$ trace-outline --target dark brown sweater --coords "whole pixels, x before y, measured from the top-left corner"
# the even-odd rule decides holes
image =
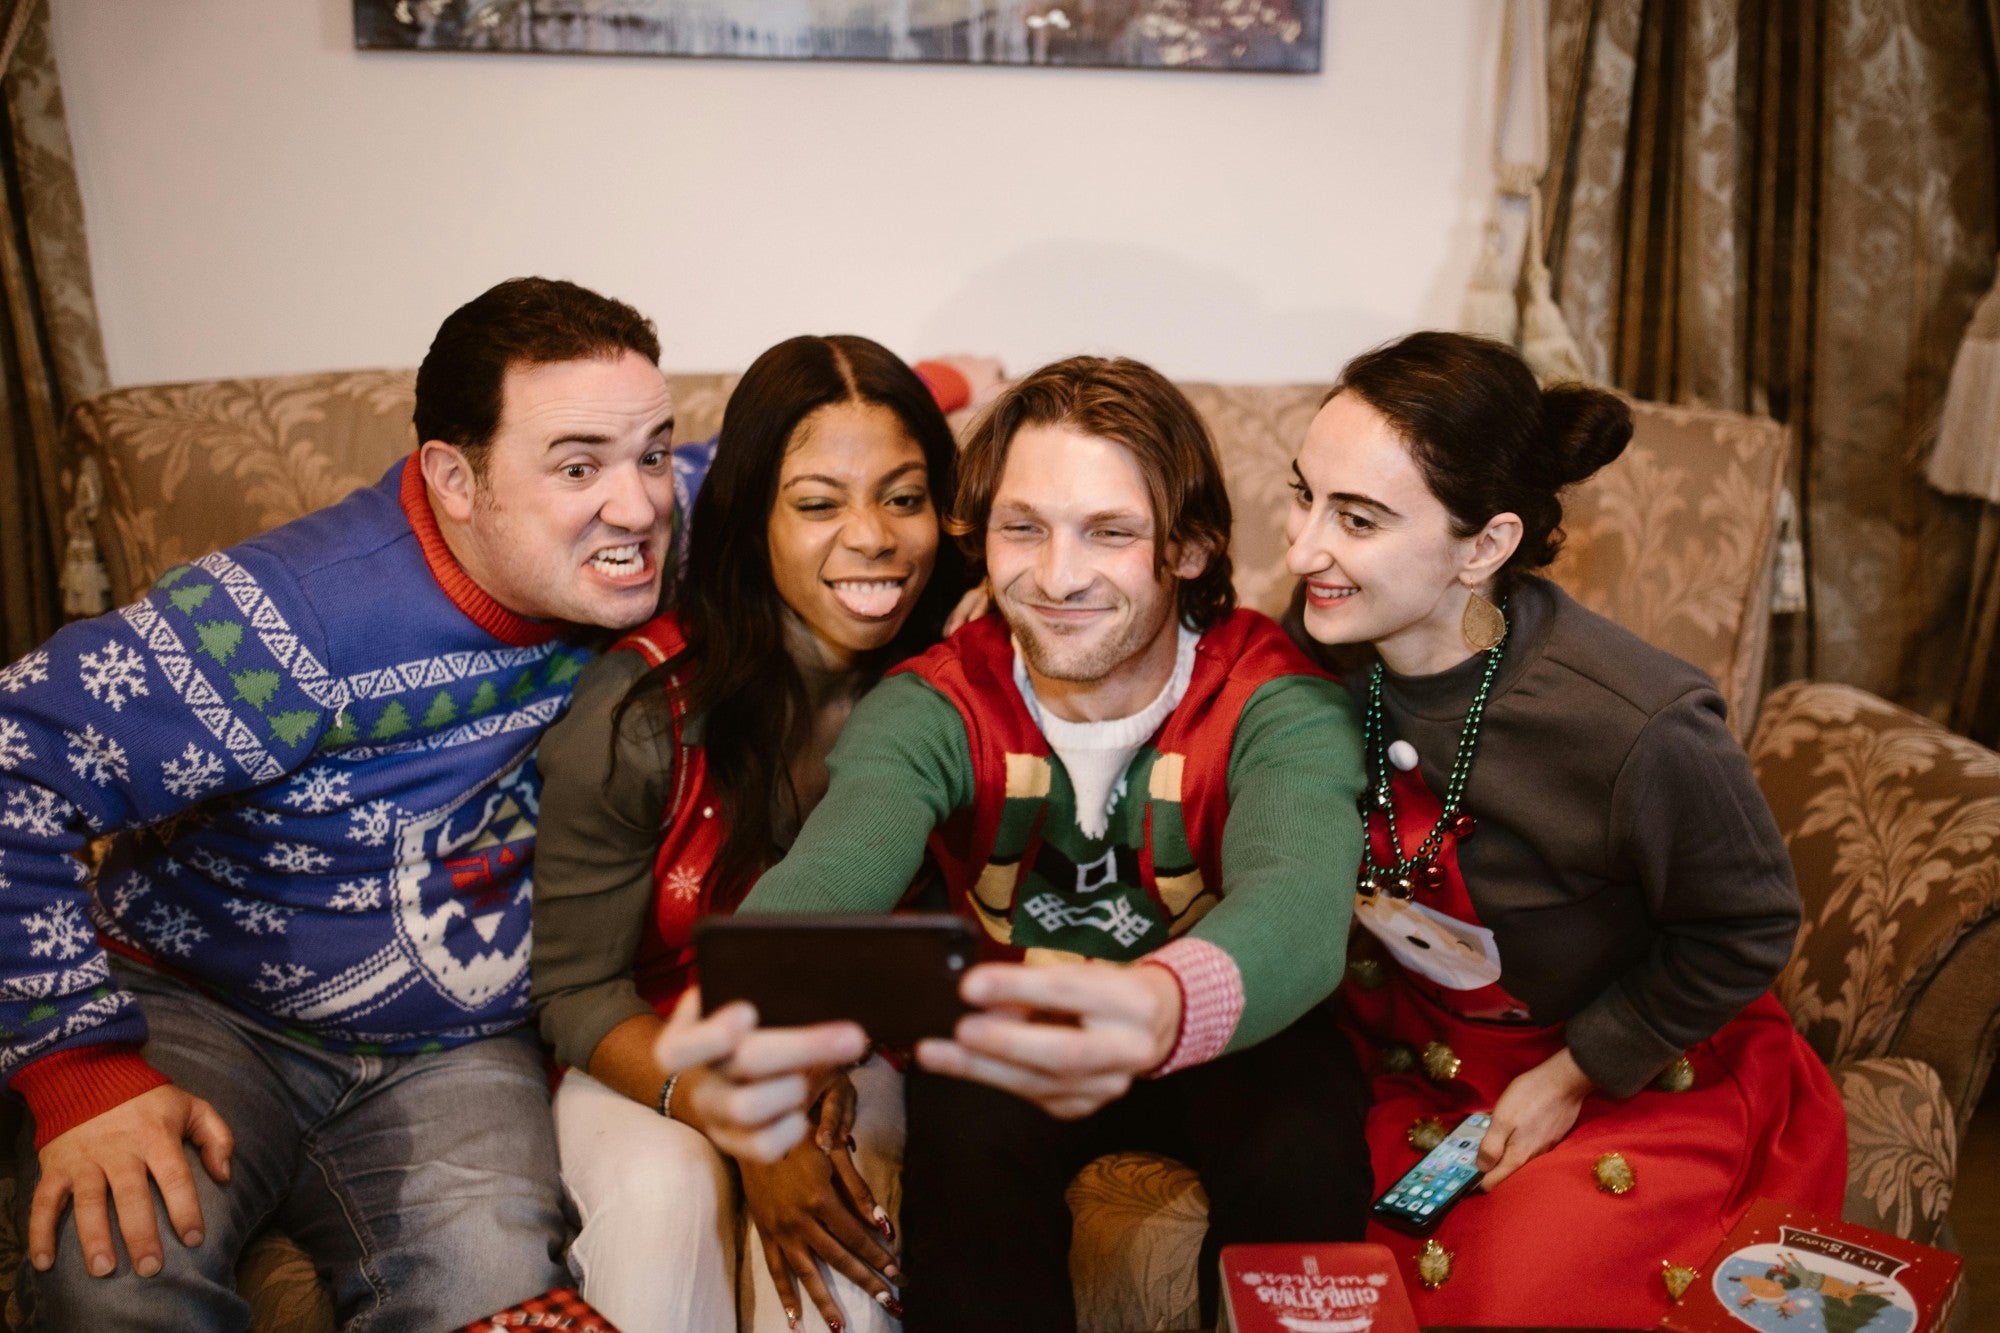
[[[1789,957],[1802,910],[1787,851],[1743,752],[1726,727],[1724,703],[1705,674],[1580,606],[1552,583],[1531,578],[1510,599],[1511,633],[1488,706],[1465,802],[1478,830],[1459,844],[1460,863],[1481,922],[1494,932],[1503,967],[1500,985],[1527,1005],[1536,1024],[1565,1024],[1570,1050],[1586,1074],[1614,1097],[1636,1093],[1687,1047],[1714,1033],[1770,985]],[[1386,734],[1414,744],[1426,783],[1443,795],[1468,705],[1476,692],[1484,663],[1475,658],[1434,676],[1385,676]],[[1349,677],[1365,705],[1366,673]]]

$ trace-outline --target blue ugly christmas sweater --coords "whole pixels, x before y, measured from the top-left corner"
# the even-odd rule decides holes
[[[444,547],[416,468],[399,462],[380,482],[327,509],[167,573],[142,601],[68,628],[0,673],[0,921],[0,1072],[36,1111],[39,1142],[165,1080],[139,1058],[144,1019],[107,970],[106,947],[152,962],[272,1026],[326,1046],[398,1053],[437,1049],[514,1028],[528,1017],[529,872],[540,783],[531,756],[542,731],[565,707],[589,640],[509,613],[470,580]],[[88,839],[118,833],[92,884],[78,856]]]

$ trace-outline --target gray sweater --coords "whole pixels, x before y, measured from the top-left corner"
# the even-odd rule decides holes
[[[1620,1098],[1638,1091],[1685,1049],[1714,1033],[1768,987],[1789,958],[1802,910],[1787,851],[1742,750],[1726,728],[1724,703],[1705,674],[1580,606],[1550,582],[1530,578],[1514,593],[1509,608],[1511,632],[1488,707],[1464,802],[1478,829],[1458,845],[1460,864],[1481,923],[1494,932],[1503,967],[1499,984],[1529,1007],[1534,1023],[1564,1025],[1572,1054],[1598,1087]],[[1384,676],[1387,734],[1414,744],[1426,783],[1444,794],[1464,718],[1484,665],[1475,657],[1445,672],[1421,677]],[[1365,704],[1366,674],[1349,679]]]

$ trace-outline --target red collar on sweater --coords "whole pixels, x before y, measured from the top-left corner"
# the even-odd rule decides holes
[[[555,623],[530,620],[506,608],[476,583],[451,553],[432,510],[417,455],[413,452],[404,462],[399,500],[424,554],[429,569],[443,591],[467,617],[496,638],[514,647],[531,647],[553,640],[561,630]]]

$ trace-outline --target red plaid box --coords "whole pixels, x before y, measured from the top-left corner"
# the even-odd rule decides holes
[[[562,1330],[566,1333],[617,1333],[616,1327],[586,1302],[574,1288],[558,1288],[456,1329],[452,1333],[512,1333],[516,1330]]]

